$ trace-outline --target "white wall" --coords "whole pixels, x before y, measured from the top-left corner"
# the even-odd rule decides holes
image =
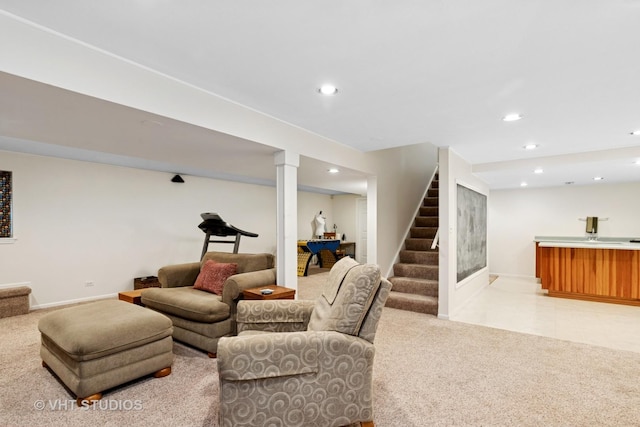
[[[259,234],[258,238],[241,238],[240,252],[276,252],[276,189],[271,187],[187,176],[183,185],[169,182],[173,174],[20,153],[0,151],[0,169],[13,171],[14,203],[13,207],[15,244],[0,244],[0,287],[26,283],[33,289],[31,305],[35,308],[112,295],[131,288],[133,278],[156,274],[158,268],[164,265],[198,260],[205,235],[197,226],[201,221],[200,212],[216,212],[238,228]],[[378,260],[383,272],[390,270],[397,252],[402,246],[407,228],[411,223],[435,166],[435,148],[430,143],[388,150],[368,155],[379,171],[378,220]],[[334,224],[354,242],[356,235],[356,195],[335,196],[298,192],[298,238],[303,239],[311,237],[311,220],[322,209],[329,232]],[[210,250],[231,251],[231,245],[211,244]],[[84,286],[87,280],[95,284],[91,287]]]
[[[312,224],[316,215],[321,211],[326,222],[325,224],[326,232],[333,232],[332,228],[334,223],[333,212],[333,202],[330,195],[304,192],[298,192],[298,239],[302,240],[314,238],[313,234],[314,230]]]
[[[495,190],[490,192],[488,235],[491,243],[489,249],[490,271],[495,274],[533,277],[535,273],[535,251],[534,236],[566,236],[585,237],[585,222],[577,220],[589,216],[595,216],[610,219],[599,223],[598,229],[600,237],[640,237],[640,222],[637,217],[640,210],[640,183],[613,184],[599,183],[591,186],[568,186],[538,189],[530,188],[511,190]]]
[[[335,222],[337,226],[337,233],[339,233],[346,236],[346,241],[355,242],[357,235],[356,230],[357,214],[356,201],[362,197],[358,195],[337,195],[333,197],[333,214],[334,222],[331,223],[331,228]]]
[[[399,250],[404,247],[404,240],[410,227],[414,222],[417,210],[422,203],[424,195],[430,180],[437,166],[437,148],[431,144],[424,143],[365,153],[376,176],[377,188],[377,199],[376,208],[373,214],[377,216],[377,229],[368,233],[377,233],[377,255],[367,261],[379,264],[383,275],[392,276],[392,268]],[[316,214],[321,210],[326,218],[327,231],[331,231],[334,223],[338,226],[338,233],[347,234],[347,241],[357,241],[356,200],[362,196],[346,195],[334,196],[330,201],[321,195],[308,193],[303,195],[299,192],[298,207],[298,238],[307,238],[312,231],[311,222]]]
[[[84,162],[5,152],[0,152],[0,169],[13,171],[13,211],[15,244],[0,244],[0,285],[28,282],[32,288],[32,306],[43,306],[113,294],[131,288],[133,277],[155,275],[159,267],[173,263],[198,261],[205,234],[198,227],[201,212],[218,212],[223,218],[239,228],[260,234],[257,238],[242,237],[239,252],[275,252],[275,188],[185,176],[185,184],[172,183],[170,174]],[[209,250],[232,251],[232,245],[211,244]],[[94,281],[94,287],[85,287],[85,281]]]
[[[0,50],[2,54],[0,70],[11,74],[174,119],[267,145],[356,170],[368,172],[365,156],[358,150],[279,120],[211,93],[105,52],[8,15],[0,14]],[[75,141],[65,141],[65,145],[73,146]],[[83,141],[80,148],[87,148],[87,142]]]
[[[457,184],[459,183],[488,196],[488,207],[491,203],[488,185],[472,174],[471,165],[449,148],[439,148],[439,181],[440,186],[439,197],[440,236],[439,257],[439,310],[438,317],[448,319],[470,299],[489,284],[489,268],[485,268],[458,283],[457,278],[457,249],[456,245],[457,237]],[[488,257],[490,262],[491,235],[487,230]]]
[[[417,208],[421,204],[430,179],[437,166],[437,149],[432,144],[424,143],[367,153],[375,165],[377,180],[377,261],[384,276],[390,276],[397,253],[403,246],[408,228],[414,221]]]
[[[205,235],[198,227],[203,212],[218,212],[222,218],[241,229],[260,234],[257,238],[241,237],[240,252],[276,252],[276,189],[272,187],[186,176],[184,185],[170,182],[172,174],[71,160],[0,151],[0,170],[13,171],[13,211],[15,244],[0,244],[0,287],[26,283],[32,288],[31,305],[36,308],[113,295],[120,291],[132,289],[134,277],[155,275],[159,267],[170,264],[195,261],[199,259]],[[327,228],[336,222],[334,203],[341,223],[355,222],[355,201],[352,207],[349,201],[359,196],[334,196],[304,192],[298,192],[299,239],[309,238],[312,231],[310,222],[320,209],[327,218]],[[211,243],[208,249],[230,252],[233,245]],[[95,283],[91,288],[84,285],[87,281]]]
[[[369,216],[377,222],[377,229],[368,228],[370,246],[369,253],[372,262],[379,263],[383,272],[390,270],[398,250],[402,245],[407,224],[411,221],[420,198],[435,167],[437,157],[435,147],[428,143],[373,153],[364,153],[234,103],[105,53],[8,16],[0,16],[0,41],[11,40],[3,44],[2,71],[15,75],[156,114],[285,150],[379,177],[377,200],[370,196]],[[263,207],[254,205],[250,212],[254,215],[263,215]],[[90,149],[87,145],[78,141],[77,146]],[[69,146],[74,146],[73,141],[64,141]],[[205,210],[213,210],[210,203]],[[148,197],[139,195],[140,200]],[[169,218],[177,217],[166,213]]]
[[[326,232],[333,232],[333,226],[337,224],[337,233],[346,234],[350,241],[354,241],[356,234],[356,200],[362,196],[349,194],[343,195],[333,195],[335,196],[304,192],[298,192],[298,239],[302,240],[313,238],[314,229],[312,225],[315,217],[322,210],[322,214],[326,219]]]

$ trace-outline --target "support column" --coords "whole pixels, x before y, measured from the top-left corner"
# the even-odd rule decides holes
[[[367,259],[367,263],[376,264],[378,263],[377,256],[378,227],[377,214],[377,205],[378,207],[377,196],[378,191],[377,186],[377,176],[369,176],[367,179]]]
[[[277,259],[276,263],[277,269],[277,285],[295,289],[297,298],[297,192],[297,169],[299,165],[299,155],[290,151],[282,151],[275,153],[274,158],[277,171],[277,242],[276,249]]]

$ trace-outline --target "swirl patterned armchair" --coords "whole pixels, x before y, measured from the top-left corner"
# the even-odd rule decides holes
[[[343,426],[360,422],[364,426],[373,426],[373,399],[372,376],[374,353],[373,341],[382,310],[391,288],[391,283],[381,277],[379,268],[373,264],[361,265],[350,258],[342,258],[332,269],[322,295],[315,301],[272,300],[268,301],[241,301],[237,308],[238,336],[219,339],[217,360],[220,379],[220,426]]]

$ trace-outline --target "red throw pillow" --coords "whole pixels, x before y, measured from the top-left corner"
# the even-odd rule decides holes
[[[207,260],[202,267],[193,288],[217,294],[222,296],[223,286],[226,280],[237,272],[237,263],[219,263],[213,260]]]

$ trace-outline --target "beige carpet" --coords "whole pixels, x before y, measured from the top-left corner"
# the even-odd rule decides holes
[[[618,351],[437,319],[432,316],[385,308],[376,339],[377,349],[374,374],[375,400],[375,422],[378,427],[394,426],[640,426],[640,354]],[[37,321],[46,311],[37,311],[27,315],[0,319],[0,426],[79,426],[94,425],[117,426],[216,426],[218,384],[215,360],[209,359],[204,353],[176,343],[173,373],[164,379],[146,378],[115,389],[105,394],[101,407],[84,411],[65,401],[73,398],[54,377],[40,365]],[[319,294],[326,272],[300,279],[300,297],[309,298]],[[45,409],[36,408],[42,401]]]

